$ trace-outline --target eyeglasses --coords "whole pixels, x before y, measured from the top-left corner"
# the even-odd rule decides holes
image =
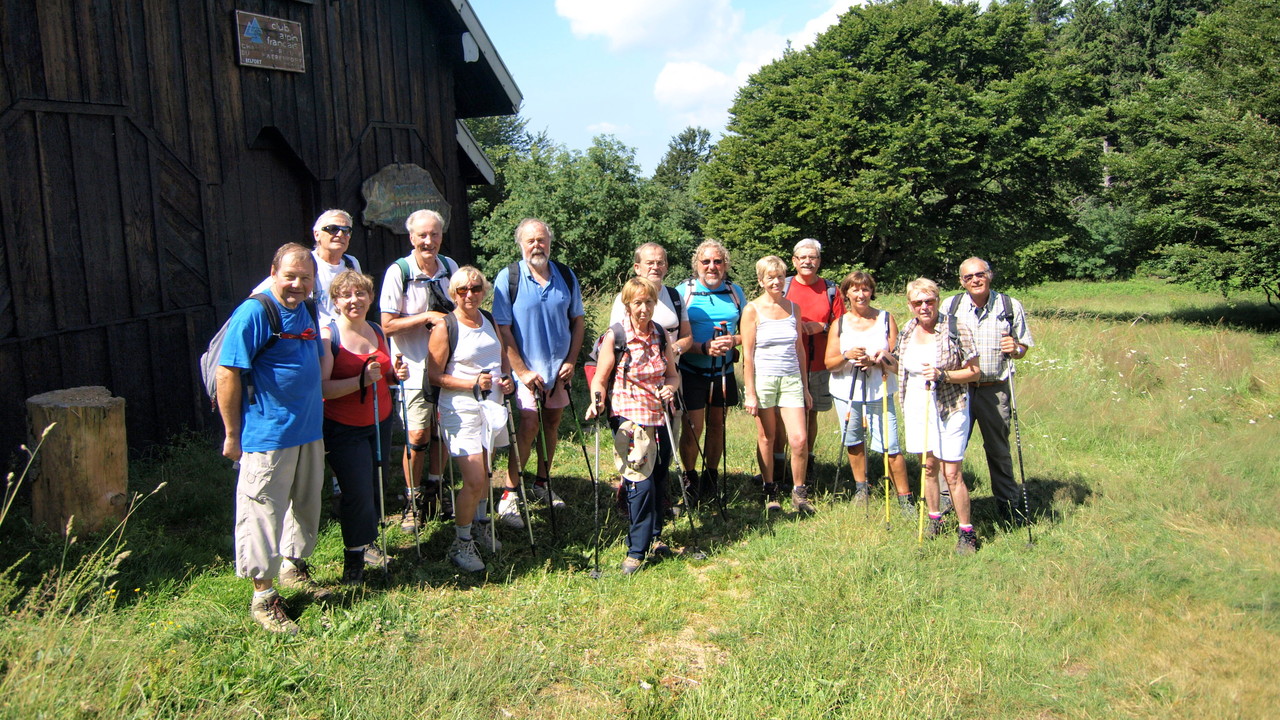
[[[816,255],[807,255],[803,256],[792,256],[797,261],[807,261],[816,262],[820,261],[820,257]]]
[[[725,264],[724,259],[720,258],[714,259],[701,259],[700,261],[701,265],[706,266],[714,265],[717,266],[721,266]]]
[[[318,333],[312,328],[308,328],[301,333],[287,333],[283,332],[279,333],[278,337],[285,339],[310,341],[316,339]]]
[[[909,305],[913,307],[932,306],[937,304],[937,298],[928,298],[924,299],[909,301]]]
[[[351,234],[352,226],[342,225],[326,225],[321,228],[321,230],[331,235],[337,235],[341,233]]]
[[[365,299],[368,297],[368,293],[363,290],[354,290],[336,296],[335,299]]]
[[[988,272],[984,271],[981,271],[973,273],[961,275],[962,282],[967,282],[976,278],[979,279],[984,279],[988,277]]]
[[[479,294],[483,293],[484,289],[483,285],[473,285],[469,286],[462,286],[456,289],[459,295],[472,294]]]

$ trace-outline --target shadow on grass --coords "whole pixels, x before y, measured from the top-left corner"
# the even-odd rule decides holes
[[[1253,332],[1268,333],[1280,331],[1280,308],[1269,306],[1263,302],[1250,302],[1228,303],[1224,302],[1210,306],[1181,308],[1166,312],[1104,312],[1049,306],[1038,306],[1034,312],[1034,316],[1070,320],[1085,319],[1127,323],[1168,321],[1206,327],[1222,327]]]

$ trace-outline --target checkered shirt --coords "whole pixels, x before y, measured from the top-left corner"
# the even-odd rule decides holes
[[[659,343],[658,334],[662,329],[655,326],[648,342],[636,336],[630,317],[623,319],[623,329],[627,339],[625,351],[630,357],[629,368],[623,357],[615,357],[614,381],[610,401],[613,415],[622,417],[640,425],[656,427],[664,424],[663,408],[655,393],[665,380],[667,364]]]
[[[957,370],[965,366],[977,353],[972,333],[964,323],[957,323],[958,345],[951,340],[947,315],[940,314],[935,327],[936,337],[936,358],[934,367],[944,370]],[[936,400],[939,413],[944,420],[957,411],[964,409],[967,404],[969,385],[941,381],[934,383]],[[918,318],[912,318],[899,333],[894,355],[901,358],[914,329],[919,323]],[[905,407],[907,380],[907,371],[904,363],[899,362],[899,404]]]
[[[977,308],[966,292],[948,299],[939,307],[945,311],[955,306],[954,312],[960,325],[968,327],[972,334],[978,350],[981,375],[976,382],[983,383],[1006,381],[1010,374],[1012,361],[999,350],[1002,335],[1009,334],[1020,344],[1030,347],[1035,345],[1026,323],[1025,313],[1021,304],[1012,298],[992,291],[984,308]],[[1002,297],[1008,297],[1008,305],[1011,318],[1003,317],[1004,304]]]

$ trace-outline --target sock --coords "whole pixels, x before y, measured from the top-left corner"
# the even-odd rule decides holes
[[[468,541],[472,540],[471,534],[472,524],[466,525],[455,525],[456,539],[464,541]]]
[[[272,587],[262,591],[255,590],[253,594],[253,599],[257,600],[258,599],[268,598],[277,594],[276,588]]]
[[[419,490],[418,486],[406,487],[406,499],[412,499],[418,494]]]
[[[504,488],[501,500],[506,500],[512,497],[518,496],[518,488]]]
[[[928,512],[929,517],[933,520],[939,520],[943,517],[941,513]]]
[[[865,492],[869,491],[869,482],[859,482],[855,481],[855,492]]]
[[[442,475],[438,474],[428,474],[428,482],[437,486],[441,485],[442,479]]]
[[[773,457],[776,464],[785,461],[785,453],[773,453]]]
[[[961,532],[968,533],[973,531],[973,524],[960,524],[959,529]]]
[[[478,519],[487,519],[487,511],[488,499],[484,498],[479,501],[477,506],[476,517]]]
[[[549,478],[535,478],[534,482],[535,486],[544,488],[548,485]]]
[[[897,494],[900,499],[904,498],[908,500],[914,500],[913,493],[908,492],[904,494]]]
[[[369,547],[367,544],[355,547],[349,547],[345,548],[346,552],[362,552]]]

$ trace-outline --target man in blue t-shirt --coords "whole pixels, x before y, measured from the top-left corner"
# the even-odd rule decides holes
[[[321,601],[332,595],[312,581],[305,559],[314,550],[319,523],[324,466],[323,411],[320,378],[320,356],[323,350],[312,305],[307,304],[315,285],[316,265],[309,249],[294,242],[280,247],[272,261],[270,299],[276,306],[282,322],[274,343],[267,308],[255,298],[248,299],[233,312],[224,338],[217,373],[217,399],[225,429],[223,455],[240,464],[236,495],[235,547],[237,576],[252,579],[255,591],[251,606],[252,617],[269,631],[295,634],[299,627],[289,618],[272,581],[279,574],[282,584],[302,589]]]
[[[542,408],[542,428],[546,451],[539,445],[533,496],[556,507],[563,507],[563,503],[548,486],[549,470],[558,438],[558,428],[564,408],[569,403],[568,386],[584,335],[585,325],[581,294],[576,275],[565,266],[549,259],[554,235],[544,221],[528,218],[519,223],[514,236],[523,256],[515,266],[519,273],[514,304],[510,293],[510,267],[499,272],[494,282],[493,317],[507,349],[510,364],[518,381],[517,397],[521,410],[517,435],[517,467],[522,471],[528,457],[530,446],[539,433],[538,402]],[[499,507],[499,515],[508,525],[515,525],[519,518],[516,478],[509,476]]]

